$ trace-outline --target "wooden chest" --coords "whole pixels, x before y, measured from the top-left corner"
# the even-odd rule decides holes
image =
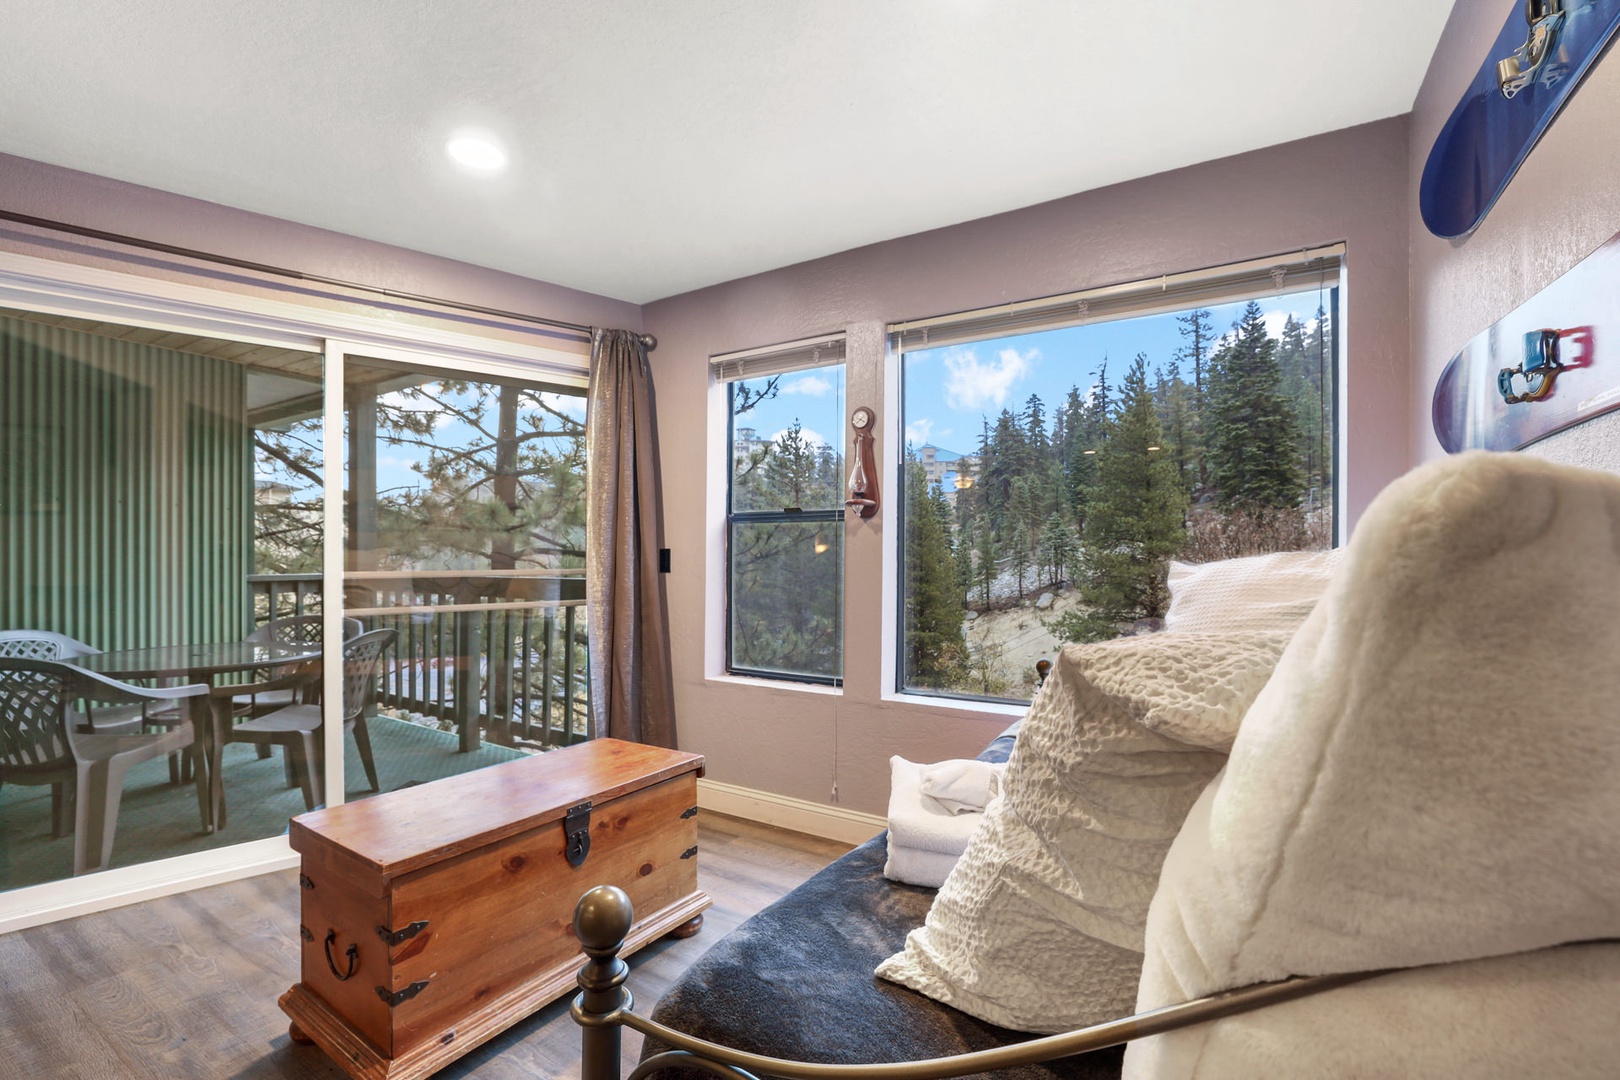
[[[425,1077],[573,987],[583,956],[572,933],[572,915],[579,896],[597,884],[616,884],[628,892],[638,917],[626,943],[626,953],[672,930],[693,931],[711,900],[696,887],[696,780],[704,768],[701,756],[605,739],[302,815],[291,822],[290,845],[301,854],[301,981],[280,998],[295,1040],[315,1042],[356,1078]]]

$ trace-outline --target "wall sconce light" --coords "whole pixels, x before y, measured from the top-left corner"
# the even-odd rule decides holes
[[[868,519],[877,513],[880,503],[873,447],[873,428],[875,424],[875,414],[870,408],[863,406],[854,409],[850,420],[855,440],[855,463],[849,478],[849,496],[845,502],[846,508],[853,509],[863,519]]]

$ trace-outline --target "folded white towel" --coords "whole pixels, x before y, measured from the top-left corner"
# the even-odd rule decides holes
[[[884,871],[885,878],[907,884],[939,888],[959,860],[960,856],[908,848],[895,844],[891,834]]]
[[[920,786],[921,766],[895,755],[891,760],[891,795],[889,805],[889,827],[890,843],[918,851],[933,852],[955,857],[963,853],[983,814],[954,815],[943,808],[937,801],[922,794]]]
[[[993,797],[999,793],[1006,764],[967,759],[953,759],[934,764],[921,766],[919,774],[921,792],[937,801],[952,814],[983,811]]]

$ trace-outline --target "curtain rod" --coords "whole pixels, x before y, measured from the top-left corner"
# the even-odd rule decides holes
[[[578,334],[588,341],[593,338],[595,328],[586,325],[423,295],[403,292],[323,276],[150,240],[22,214],[0,208],[0,219],[44,229],[228,266],[235,268],[317,284],[337,287],[406,301],[541,325]],[[650,350],[656,348],[656,339],[649,335],[638,335],[643,345]]]

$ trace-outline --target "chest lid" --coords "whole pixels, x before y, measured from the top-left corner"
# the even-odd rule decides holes
[[[307,856],[316,855],[351,879],[381,884],[418,869],[563,818],[571,809],[590,800],[596,806],[687,772],[703,773],[703,756],[612,739],[597,740],[304,814],[292,819],[289,837],[292,848]]]

